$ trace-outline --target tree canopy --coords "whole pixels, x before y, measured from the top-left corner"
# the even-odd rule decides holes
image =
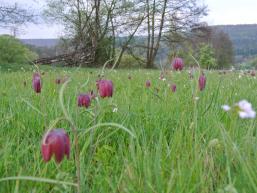
[[[17,39],[11,36],[7,35],[4,35],[0,36],[0,63],[4,64],[5,63],[27,63],[35,59],[36,59],[37,55],[33,52],[31,51]]]

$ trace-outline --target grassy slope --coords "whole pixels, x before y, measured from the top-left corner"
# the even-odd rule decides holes
[[[63,161],[60,165],[56,165],[54,161],[45,164],[42,160],[40,152],[40,143],[42,136],[50,122],[63,115],[59,104],[58,93],[60,86],[53,83],[57,76],[66,74],[72,77],[72,81],[65,91],[65,103],[67,108],[77,125],[82,131],[80,136],[82,179],[84,192],[177,192],[188,192],[202,193],[213,192],[234,186],[238,192],[250,193],[255,192],[257,185],[257,172],[256,135],[256,120],[242,120],[227,114],[220,108],[222,104],[232,104],[242,99],[248,99],[256,109],[257,105],[256,90],[257,84],[256,79],[246,76],[239,79],[237,74],[221,75],[211,72],[207,72],[207,86],[204,92],[196,94],[200,97],[195,107],[192,92],[194,82],[189,80],[187,72],[169,74],[166,81],[159,80],[159,71],[138,70],[134,71],[120,71],[109,73],[105,76],[114,81],[115,91],[113,98],[100,100],[101,107],[97,123],[112,122],[121,124],[133,131],[137,138],[133,139],[125,132],[107,127],[96,129],[94,137],[94,148],[95,152],[92,156],[89,146],[89,136],[83,132],[87,128],[94,124],[90,115],[83,109],[78,109],[76,105],[76,97],[79,92],[86,92],[95,88],[98,71],[89,69],[78,72],[60,70],[46,73],[43,78],[43,89],[42,94],[36,95],[31,88],[31,72],[0,73],[0,80],[0,177],[15,176],[32,176],[49,178],[72,182],[75,180],[74,146],[73,142],[71,159]],[[0,192],[75,192],[74,187],[44,183],[37,183],[29,181],[9,181],[0,183]],[[177,92],[172,94],[166,84],[174,81],[177,85]],[[147,79],[152,80],[153,85],[150,90],[145,89],[144,84]],[[61,122],[56,126],[71,131],[66,122]],[[31,104],[47,116],[44,116],[32,109]],[[89,83],[86,87],[78,88],[89,79]],[[132,75],[132,80],[127,79],[128,73]],[[118,112],[113,112],[114,107],[118,107]],[[157,98],[154,88],[158,88]],[[91,110],[97,105],[92,103]],[[236,146],[231,145],[231,139]],[[27,86],[22,83],[26,80]],[[70,135],[72,143],[74,138]]]

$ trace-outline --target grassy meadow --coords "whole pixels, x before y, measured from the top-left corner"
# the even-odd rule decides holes
[[[33,90],[31,84],[33,72],[28,69],[14,71],[0,71],[0,193],[20,192],[47,193],[68,193],[77,192],[74,138],[70,124],[64,119],[68,116],[75,124],[79,134],[81,192],[90,192],[169,193],[252,193],[257,192],[257,124],[256,119],[240,119],[236,113],[226,112],[220,107],[225,104],[232,105],[243,99],[248,100],[257,111],[257,81],[254,77],[236,72],[230,72],[223,74],[213,71],[205,71],[207,82],[206,87],[201,93],[198,88],[198,71],[194,75],[194,79],[190,80],[187,69],[180,72],[166,72],[164,81],[159,79],[160,70],[129,70],[105,71],[105,78],[113,81],[114,87],[114,93],[112,98],[93,100],[89,109],[77,107],[77,97],[79,93],[86,93],[92,90],[96,91],[96,82],[101,69],[55,69],[47,68],[42,76],[43,83],[42,92],[37,95]],[[43,161],[40,148],[42,137],[48,128],[64,128],[69,135],[71,142],[71,156],[58,164],[53,159],[47,163]],[[55,84],[55,78],[69,76],[71,81],[64,84]],[[176,93],[171,92],[169,85],[176,83],[177,89]],[[146,88],[144,82],[151,79],[151,88]],[[64,108],[68,115],[64,115]]]

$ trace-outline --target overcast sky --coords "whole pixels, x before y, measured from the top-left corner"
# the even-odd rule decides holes
[[[209,15],[203,20],[207,21],[210,25],[229,24],[257,24],[257,0],[202,0],[208,7],[209,11]],[[56,26],[47,24],[43,24],[35,25],[30,24],[23,27],[19,35],[20,38],[55,38],[59,37],[62,33],[62,29],[60,26]],[[6,3],[19,2],[17,3],[26,7],[36,9],[43,10],[44,6],[43,0],[0,0],[0,4]],[[0,34],[10,33],[10,30],[0,29]]]

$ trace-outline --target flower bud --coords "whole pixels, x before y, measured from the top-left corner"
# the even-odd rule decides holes
[[[198,82],[198,84],[200,91],[203,91],[205,87],[206,83],[206,78],[204,74],[200,75]]]
[[[147,80],[145,84],[146,88],[152,87],[151,86],[151,81],[149,80]]]
[[[33,76],[32,84],[33,88],[36,93],[40,93],[41,92],[42,84],[41,77],[39,73],[35,73]]]
[[[61,84],[62,81],[61,78],[56,78],[55,83],[57,84]]]
[[[171,84],[171,90],[174,94],[175,93],[177,88],[176,85],[177,84],[173,84],[172,86]]]

